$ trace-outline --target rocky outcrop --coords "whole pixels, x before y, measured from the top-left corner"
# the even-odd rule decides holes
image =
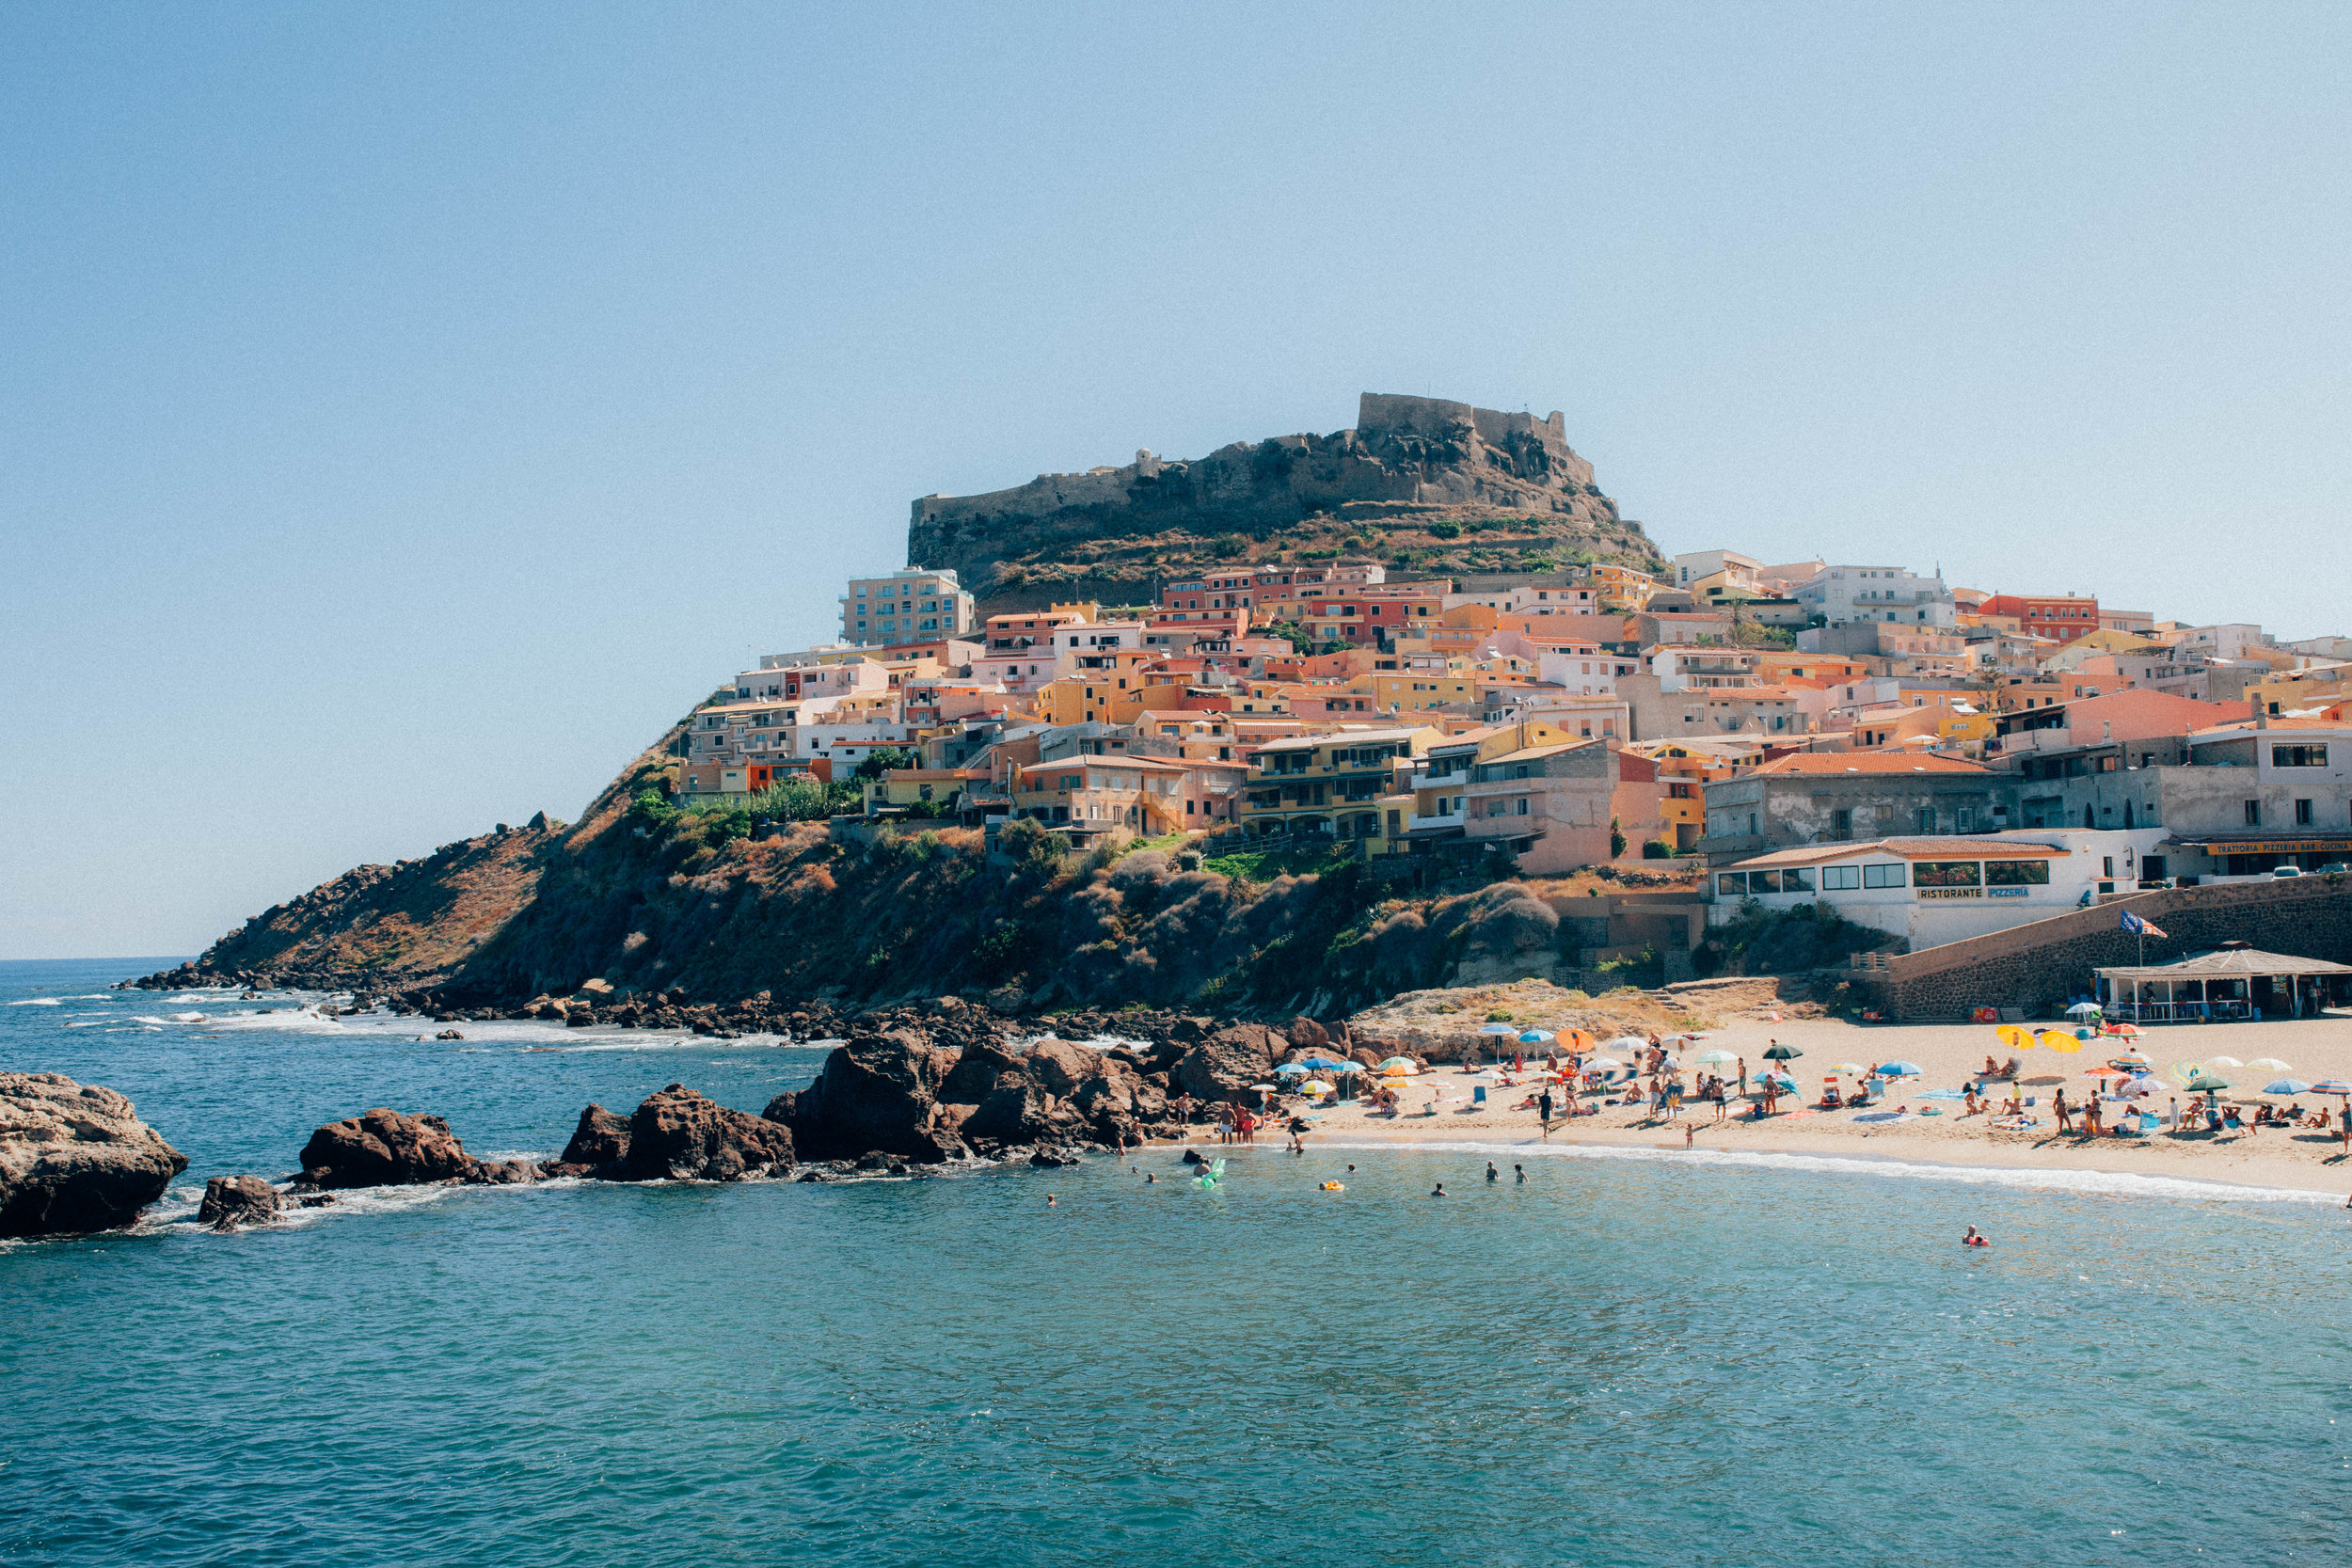
[[[162,1195],[189,1162],[138,1117],[130,1100],[110,1088],[82,1085],[59,1074],[0,1072],[0,1236],[16,1237],[105,1230],[129,1225]]]
[[[1243,1023],[1221,1028],[1187,1051],[1175,1067],[1175,1084],[1186,1093],[1203,1100],[1223,1100],[1247,1091],[1251,1085],[1269,1081],[1275,1066],[1291,1048],[1287,1038],[1262,1025]]]
[[[478,1179],[480,1163],[468,1156],[443,1118],[437,1116],[409,1116],[378,1107],[315,1131],[298,1156],[305,1187],[326,1190],[459,1181]]]
[[[672,1084],[642,1101],[630,1120],[625,1167],[631,1179],[729,1180],[787,1173],[795,1161],[791,1132],[776,1122],[723,1107],[680,1084]]]
[[[912,503],[907,560],[958,570],[964,584],[993,600],[1047,562],[1088,568],[1115,580],[1122,546],[1137,546],[1164,572],[1182,572],[1187,560],[1209,561],[1208,541],[1233,533],[1263,538],[1315,517],[1378,528],[1391,543],[1426,544],[1460,537],[1465,524],[1501,522],[1539,548],[1586,547],[1647,567],[1661,564],[1652,544],[1595,484],[1592,467],[1568,446],[1559,412],[1543,419],[1438,399],[1364,393],[1355,429],[1234,443],[1198,460],[1167,460],[1140,451],[1132,464],[1045,475],[1010,489],[965,497],[928,496]],[[1400,540],[1395,531],[1432,522],[1453,523],[1452,531]]]
[[[280,1196],[268,1182],[253,1175],[210,1178],[198,1213],[199,1222],[216,1231],[230,1232],[242,1226],[272,1224],[282,1208]]]
[[[619,1167],[628,1159],[630,1121],[593,1102],[582,1111],[576,1129],[560,1158],[560,1165],[569,1174],[589,1174],[602,1167]]]
[[[1180,1053],[1166,1046],[1147,1054],[1126,1049],[1104,1050],[1050,1036],[1025,1045],[1007,1036],[966,1032],[961,1046],[946,1045],[931,1031],[903,1024],[894,1029],[860,1034],[834,1052],[811,1089],[777,1097],[765,1115],[792,1128],[797,1146],[813,1158],[842,1160],[875,1153],[926,1164],[1036,1145],[1061,1146],[1130,1142],[1170,1126],[1166,1072]]]

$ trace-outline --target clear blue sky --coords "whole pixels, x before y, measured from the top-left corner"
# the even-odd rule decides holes
[[[1986,590],[2081,591],[2163,615],[2350,633],[2352,13],[2342,7],[1327,7],[10,6],[0,32],[0,958],[190,952],[252,912],[362,861],[389,861],[541,809],[566,817],[667,722],[754,655],[825,636],[842,577],[899,564],[912,497],[992,489],[1052,470],[1351,422],[1359,391],[1393,389],[1565,415],[1601,484],[1665,546],[1909,564]]]

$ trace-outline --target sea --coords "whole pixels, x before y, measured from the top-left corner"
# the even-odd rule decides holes
[[[363,1195],[268,1228],[217,1236],[193,1223],[204,1178],[245,1171],[282,1180],[313,1127],[375,1105],[443,1115],[475,1154],[552,1156],[588,1102],[622,1109],[674,1081],[751,1112],[818,1070],[822,1043],[472,1023],[453,1042],[418,1019],[322,1019],[300,995],[111,990],[176,958],[0,964],[0,1066],[115,1086],[192,1162],[165,1201],[131,1231],[0,1245],[0,1562],[10,1564],[1631,1564],[2342,1563],[2352,1551],[2352,1217],[2335,1197],[2139,1178],[1527,1146],[1256,1148],[1199,1186],[1170,1149],[1053,1170],[987,1166],[923,1180],[400,1190]]]

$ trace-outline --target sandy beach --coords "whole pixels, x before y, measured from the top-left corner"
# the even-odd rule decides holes
[[[2039,1129],[1999,1132],[1958,1101],[1923,1101],[1922,1090],[1959,1088],[1992,1054],[2007,1059],[1991,1025],[1903,1026],[1750,1015],[1726,1020],[1694,1052],[1721,1048],[1746,1057],[1752,1084],[1774,1040],[1804,1053],[1788,1066],[1800,1092],[1781,1097],[1781,1113],[1758,1122],[1744,1117],[1735,1091],[1729,1119],[1717,1123],[1712,1104],[1687,1103],[1678,1118],[1654,1119],[1643,1108],[1602,1105],[1597,1115],[1552,1121],[1551,1144],[1896,1159],[1933,1164],[2110,1172],[2342,1194],[2352,1190],[2352,1168],[2337,1132],[2268,1127],[2238,1132],[2159,1132],[2137,1139],[2059,1133],[2050,1108],[2052,1091],[2063,1084],[2071,1107],[2092,1089],[2085,1073],[2125,1048],[2122,1042],[2093,1041],[2073,1055],[2039,1049],[2021,1054],[2022,1092],[2035,1096]],[[1474,1077],[1449,1063],[1410,1081],[1400,1115],[1369,1114],[1360,1101],[1332,1104],[1314,1117],[1308,1143],[1538,1143],[1544,1136],[1537,1112],[1503,1109],[1534,1090],[1489,1088],[1487,1107],[1473,1104]],[[2299,1021],[2150,1028],[2137,1042],[2160,1075],[2176,1061],[2272,1057],[2287,1062],[2296,1080],[2352,1079],[2352,1014],[2337,1012]],[[1832,1065],[1907,1060],[1924,1069],[1867,1112],[1815,1108]],[[2220,1069],[2234,1086],[2224,1101],[2289,1103],[2256,1092],[2279,1072]],[[2300,1106],[2341,1113],[2342,1101],[2306,1095]],[[1911,1114],[1898,1119],[1867,1119],[1904,1106]],[[1260,1146],[1283,1140],[1269,1128],[1259,1134]],[[1433,1093],[1439,1099],[1436,1116],[1423,1114]]]

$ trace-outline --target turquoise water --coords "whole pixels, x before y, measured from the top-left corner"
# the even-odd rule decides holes
[[[1482,1151],[1386,1149],[1243,1154],[1214,1193],[1112,1164],[855,1184],[481,1189],[379,1196],[278,1230],[215,1237],[181,1219],[207,1174],[285,1172],[312,1125],[374,1104],[444,1113],[476,1152],[553,1151],[588,1099],[617,1106],[675,1079],[749,1110],[812,1074],[819,1051],[501,1025],[453,1045],[382,1027],[223,1019],[266,1005],[96,992],[139,964],[0,965],[0,1062],[115,1085],[193,1160],[178,1198],[142,1231],[0,1250],[0,1561],[14,1563],[1523,1563],[2338,1561],[2352,1486],[2352,1360],[2344,1280],[2352,1217],[2328,1203],[2114,1180],[2109,1190],[1968,1182],[1859,1166],[1504,1151],[1504,1185],[1481,1184]],[[1989,1256],[1954,1244],[1968,1222],[1994,1235]]]

